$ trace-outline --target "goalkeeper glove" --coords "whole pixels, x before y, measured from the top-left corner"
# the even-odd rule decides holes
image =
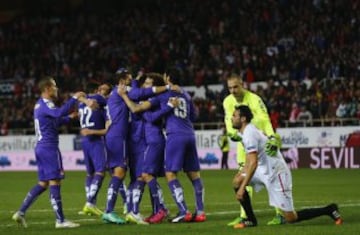
[[[275,133],[275,134],[270,136],[268,139],[268,140],[265,145],[265,151],[267,155],[273,157],[277,155],[278,150],[282,149],[281,148],[281,138],[279,134]]]
[[[235,132],[236,133],[227,133],[227,134],[231,140],[235,142],[239,142],[242,141],[242,137],[240,136]]]

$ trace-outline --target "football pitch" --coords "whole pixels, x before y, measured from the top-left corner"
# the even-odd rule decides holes
[[[55,218],[50,205],[48,191],[43,194],[27,212],[26,217],[28,224],[28,229],[20,228],[11,219],[12,214],[18,209],[27,192],[36,182],[37,176],[35,172],[0,172],[0,235],[33,234],[51,234],[108,235],[112,234],[127,235],[152,235],[185,234],[194,235],[198,234],[207,235],[227,234],[278,235],[312,235],[316,234],[337,235],[341,234],[352,235],[360,234],[360,170],[336,169],[321,170],[299,169],[293,171],[293,190],[294,202],[296,209],[312,206],[322,206],[334,202],[338,204],[345,223],[341,226],[335,226],[330,218],[326,216],[295,224],[276,226],[267,226],[266,222],[270,220],[274,214],[274,210],[268,206],[266,190],[254,194],[253,204],[259,225],[254,228],[236,230],[225,225],[239,214],[239,204],[235,199],[231,184],[232,178],[236,171],[232,170],[209,170],[201,172],[205,188],[205,208],[207,215],[207,221],[203,223],[193,223],[171,224],[167,222],[153,225],[136,225],[132,224],[122,225],[105,224],[98,218],[78,214],[85,202],[84,189],[83,185],[85,172],[67,172],[62,188],[62,198],[65,215],[67,219],[73,220],[81,224],[79,228],[58,230],[54,229]],[[185,191],[185,198],[190,210],[194,212],[194,204],[193,191],[191,185],[181,172],[180,179]],[[163,177],[158,180],[163,188],[166,203],[173,216],[178,212]],[[148,190],[146,187],[141,206],[141,213],[146,216],[151,212]],[[102,210],[105,205],[107,185],[110,177],[108,175],[98,196],[98,205]],[[117,212],[122,213],[121,197],[118,197]]]

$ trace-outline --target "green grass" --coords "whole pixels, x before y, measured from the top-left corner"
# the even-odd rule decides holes
[[[316,234],[337,235],[342,234],[351,235],[360,233],[360,192],[359,188],[360,170],[320,170],[301,169],[293,171],[294,204],[297,209],[312,206],[321,206],[333,202],[338,203],[345,222],[342,226],[335,226],[329,217],[322,217],[296,224],[279,226],[266,226],[266,222],[271,219],[275,211],[269,207],[265,190],[254,195],[253,205],[258,218],[259,226],[255,228],[250,228],[239,231],[225,225],[238,214],[239,204],[235,199],[231,184],[231,180],[236,171],[214,170],[201,172],[205,187],[205,204],[208,221],[201,223],[174,224],[166,223],[148,226],[132,225],[117,225],[103,224],[101,220],[94,217],[81,216],[77,214],[85,202],[83,188],[85,172],[67,172],[66,179],[63,183],[62,191],[64,211],[67,218],[79,222],[81,227],[69,230],[54,230],[55,219],[48,198],[48,192],[44,193],[29,210],[26,216],[29,227],[25,230],[19,227],[10,219],[13,212],[18,209],[26,193],[36,182],[37,176],[35,172],[0,172],[0,234],[72,234],[87,235],[96,234],[139,235],[198,234],[207,235],[240,234],[293,235]],[[181,173],[180,179],[185,189],[185,196],[190,210],[194,210],[193,192],[190,183]],[[164,179],[160,179],[165,195],[165,199],[170,210],[174,214],[178,211],[170,195]],[[148,191],[146,188],[141,207],[142,214],[147,215],[151,212]],[[98,197],[98,204],[100,208],[104,208],[106,196],[106,189],[109,178],[108,176]],[[122,211],[121,203],[118,203],[117,211]]]

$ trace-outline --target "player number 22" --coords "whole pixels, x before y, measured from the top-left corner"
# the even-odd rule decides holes
[[[90,122],[90,119],[92,114],[92,110],[88,107],[87,106],[82,109],[79,109],[80,117],[81,128],[85,128],[94,126],[94,122]]]

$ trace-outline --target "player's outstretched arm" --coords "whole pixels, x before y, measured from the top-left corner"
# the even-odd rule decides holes
[[[163,93],[164,92],[169,90],[174,91],[180,93],[183,91],[181,90],[180,86],[176,85],[167,85],[165,86],[157,86],[153,87],[153,90],[155,94]]]
[[[107,130],[106,128],[102,129],[91,129],[85,128],[80,130],[80,134],[83,136],[93,135],[104,136],[106,134]]]
[[[53,103],[51,102],[47,102],[45,108],[41,111],[46,115],[54,118],[58,118],[63,117],[68,115],[71,109],[76,103],[76,101],[80,98],[85,96],[85,93],[83,92],[76,92],[67,102],[60,107],[55,107]],[[37,108],[37,106],[34,107]]]
[[[125,86],[120,86],[119,84],[118,89],[118,93],[122,98],[130,110],[130,111],[134,113],[143,112],[151,108],[151,104],[149,101],[145,101],[140,104],[137,104],[130,99],[127,94]]]
[[[78,97],[79,98],[77,98],[79,102],[84,103],[85,105],[89,107],[93,110],[99,108],[99,106],[98,102],[94,99],[88,99],[86,98],[86,94],[83,92],[81,92]],[[78,92],[74,94],[75,97]]]
[[[154,112],[145,112],[143,116],[146,121],[151,122],[155,122],[162,118],[164,116],[171,112],[174,108],[178,107],[179,103],[178,99],[174,97],[170,97],[166,106],[162,107],[156,111]]]

